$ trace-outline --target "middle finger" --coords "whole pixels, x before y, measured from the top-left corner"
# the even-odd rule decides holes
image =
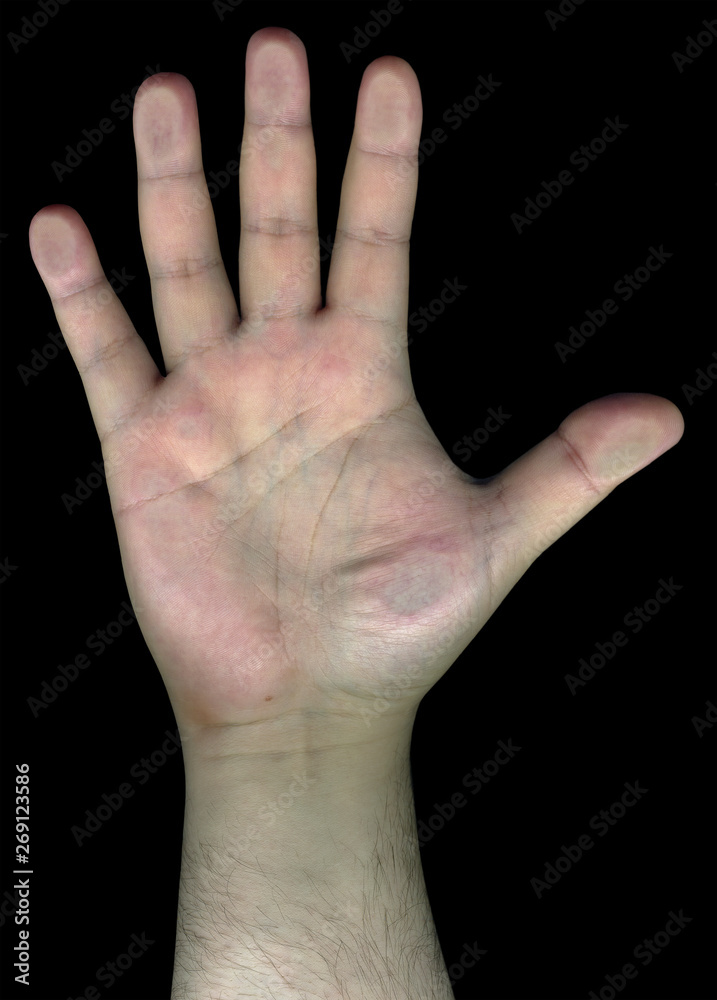
[[[268,28],[256,32],[249,41],[246,55],[245,120],[239,171],[241,230],[239,257],[239,280],[242,326],[261,324],[268,318],[311,315],[321,308],[320,275],[316,188],[316,161],[310,115],[308,65],[303,42],[288,29]]]

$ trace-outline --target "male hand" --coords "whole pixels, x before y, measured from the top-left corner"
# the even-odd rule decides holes
[[[209,729],[243,730],[266,747],[280,749],[311,727],[316,744],[371,737],[373,723],[405,725],[423,697],[464,649],[537,556],[623,481],[677,443],[684,429],[681,414],[670,401],[646,394],[619,394],[589,403],[568,416],[554,433],[490,481],[476,482],[453,464],[429,426],[413,392],[407,349],[409,238],[416,194],[422,110],[418,80],[405,60],[389,56],[376,59],[363,73],[324,306],[321,299],[314,149],[309,108],[309,78],[304,45],[288,30],[268,27],[251,36],[246,57],[245,119],[240,172],[241,241],[239,259],[240,316],[222,261],[203,169],[195,93],[185,76],[159,72],[140,87],[134,108],[141,230],[166,374],[162,376],[105,277],[88,230],[74,209],[56,204],[37,212],[30,229],[31,253],[51,298],[62,334],[79,369],[100,439],[128,588],[146,641],[163,675],[183,736]]]

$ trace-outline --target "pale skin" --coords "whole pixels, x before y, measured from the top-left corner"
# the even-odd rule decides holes
[[[409,238],[416,195],[422,110],[418,80],[407,62],[391,55],[374,60],[362,76],[324,303],[320,285],[315,156],[309,109],[309,76],[304,44],[287,29],[265,28],[251,36],[246,53],[245,119],[240,168],[239,310],[224,268],[203,170],[196,100],[191,83],[182,75],[160,72],[141,86],[132,112],[138,169],[139,221],[166,375],[162,376],[103,273],[91,235],[74,209],[56,204],[40,210],[30,224],[30,250],[84,385],[102,449],[127,585],[145,638],[165,682],[184,744],[187,801],[172,1000],[204,998],[451,998],[452,989],[431,916],[418,854],[409,765],[411,731],[417,707],[539,555],[620,484],[676,444],[685,429],[678,407],[658,396],[623,393],[592,401],[567,416],[556,431],[489,481],[477,482],[453,464],[427,422],[413,392],[407,349]],[[478,226],[480,203],[467,208]]]

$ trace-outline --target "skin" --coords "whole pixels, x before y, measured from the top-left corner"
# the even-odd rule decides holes
[[[198,758],[299,753],[341,747],[408,746],[415,710],[539,554],[624,481],[677,443],[685,428],[679,411],[668,399],[625,392],[593,401],[568,415],[556,431],[490,481],[475,481],[454,465],[428,424],[413,391],[407,352],[409,238],[416,194],[422,109],[418,79],[406,61],[389,55],[372,61],[362,76],[324,305],[321,298],[314,147],[309,114],[309,77],[304,44],[288,30],[265,27],[250,38],[246,55],[245,119],[240,172],[239,311],[222,262],[202,165],[196,101],[191,82],[177,73],[160,73],[143,83],[132,114],[139,178],[139,217],[166,377],[158,369],[103,273],[92,238],[78,213],[64,204],[42,208],[30,225],[30,249],[83,382],[99,436],[128,588],[143,634],[165,681],[186,749],[188,777]]]

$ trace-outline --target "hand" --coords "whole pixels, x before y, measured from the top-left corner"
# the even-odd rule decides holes
[[[321,738],[330,741],[347,721],[369,736],[373,722],[405,722],[538,555],[622,482],[676,443],[684,430],[681,414],[670,401],[645,394],[620,394],[589,403],[568,416],[557,431],[490,481],[477,482],[455,467],[429,426],[413,392],[406,345],[409,237],[416,193],[421,115],[420,87],[410,65],[395,56],[376,59],[362,77],[324,308],[321,299],[313,142],[309,114],[309,79],[304,46],[289,30],[268,27],[253,35],[247,49],[245,121],[240,172],[241,242],[239,260],[241,319],[220,256],[213,213],[203,173],[196,103],[192,86],[184,76],[161,72],[142,84],[134,108],[141,234],[151,280],[156,319],[167,375],[162,377],[105,277],[88,230],[73,208],[52,205],[36,214],[30,229],[31,253],[51,297],[59,325],[82,377],[102,447],[127,584],[144,636],[166,683],[182,731],[260,722],[278,747],[287,737],[289,720],[318,723]]]

